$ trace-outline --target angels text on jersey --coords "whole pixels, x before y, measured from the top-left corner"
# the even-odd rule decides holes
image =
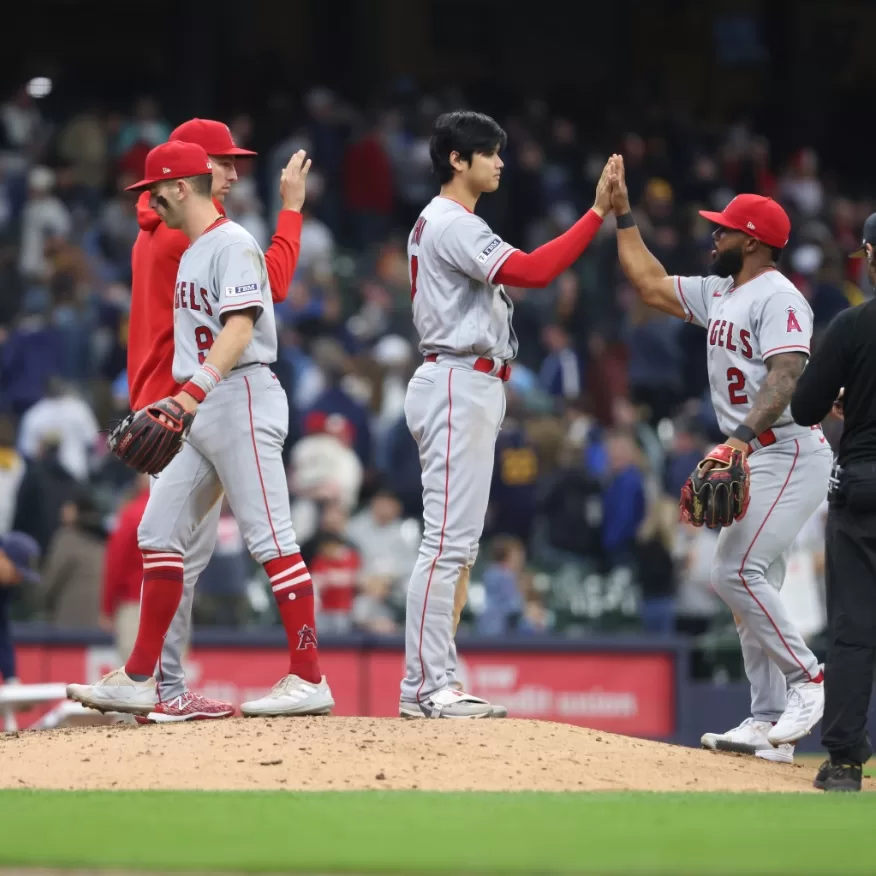
[[[238,224],[225,220],[211,227],[186,250],[180,262],[174,296],[174,353],[173,378],[181,383],[188,379],[205,360],[224,324],[223,319],[234,312],[256,310],[256,316],[252,338],[235,367],[257,363],[269,365],[277,360],[277,334],[270,286],[263,254],[250,234]]]

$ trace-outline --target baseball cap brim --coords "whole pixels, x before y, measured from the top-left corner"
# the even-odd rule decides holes
[[[251,157],[259,155],[254,151],[241,148],[236,146],[229,149],[220,151],[213,151],[209,152],[210,155],[214,155],[218,157],[236,156],[241,157]]]
[[[865,246],[862,246],[856,250],[855,250],[848,254],[848,258],[862,259],[866,257],[866,251]]]
[[[184,179],[192,176],[203,175],[211,175],[207,173],[201,174],[186,174],[178,176],[164,176],[160,178],[149,179],[145,179],[125,188],[125,191],[143,191],[148,189],[156,183],[170,181],[177,179]]]
[[[745,231],[745,229],[728,219],[723,213],[710,211],[700,210],[699,215],[711,222],[717,225],[739,231]]]

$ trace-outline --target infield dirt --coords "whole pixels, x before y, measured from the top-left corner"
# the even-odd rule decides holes
[[[773,764],[748,756],[720,754],[615,735],[562,724],[525,720],[451,721],[345,718],[237,719],[144,727],[112,725],[0,735],[0,787],[75,790],[294,790],[591,791],[602,790],[811,792],[812,768]]]

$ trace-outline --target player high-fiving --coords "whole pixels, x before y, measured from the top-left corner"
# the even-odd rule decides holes
[[[622,268],[646,304],[705,328],[711,398],[726,440],[704,460],[682,497],[682,514],[696,522],[704,522],[695,494],[703,470],[713,467],[715,483],[735,478],[739,490],[750,476],[748,505],[733,505],[719,537],[712,574],[712,585],[734,613],[752,693],[752,715],[727,733],[706,733],[702,739],[704,747],[751,753],[772,761],[792,762],[793,743],[810,732],[823,713],[823,673],[817,659],[786,615],[779,595],[791,546],[800,530],[825,498],[832,455],[820,430],[796,425],[789,410],[791,396],[809,355],[813,313],[803,296],[775,265],[790,235],[790,220],[781,206],[772,199],[752,194],[737,195],[722,212],[700,211],[715,226],[712,271],[705,277],[671,276],[648,250],[633,220],[625,182],[623,158],[612,156],[610,173],[612,206],[617,217],[619,258]]]
[[[593,239],[611,205],[607,165],[600,179],[593,208],[564,234],[527,255],[503,240],[474,211],[480,195],[495,191],[500,183],[506,134],[492,118],[475,112],[454,112],[437,118],[430,143],[432,163],[442,191],[423,209],[408,239],[408,250],[413,318],[425,361],[410,381],[405,403],[406,421],[420,448],[424,496],[424,535],[408,591],[406,625],[406,676],[401,685],[400,714],[405,717],[468,718],[504,716],[507,711],[461,690],[456,674],[455,632],[467,594],[469,572],[476,559],[490,491],[496,437],[505,413],[505,386],[519,345],[512,325],[513,305],[502,284],[528,288],[544,287],[572,265]]]

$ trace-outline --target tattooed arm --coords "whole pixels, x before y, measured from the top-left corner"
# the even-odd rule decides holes
[[[752,408],[744,422],[757,435],[771,427],[787,408],[789,404],[798,380],[806,364],[807,357],[804,353],[792,352],[773,355],[767,361],[768,373],[763,385],[754,398]],[[746,449],[747,445],[735,438],[729,438],[726,443],[739,449]]]

